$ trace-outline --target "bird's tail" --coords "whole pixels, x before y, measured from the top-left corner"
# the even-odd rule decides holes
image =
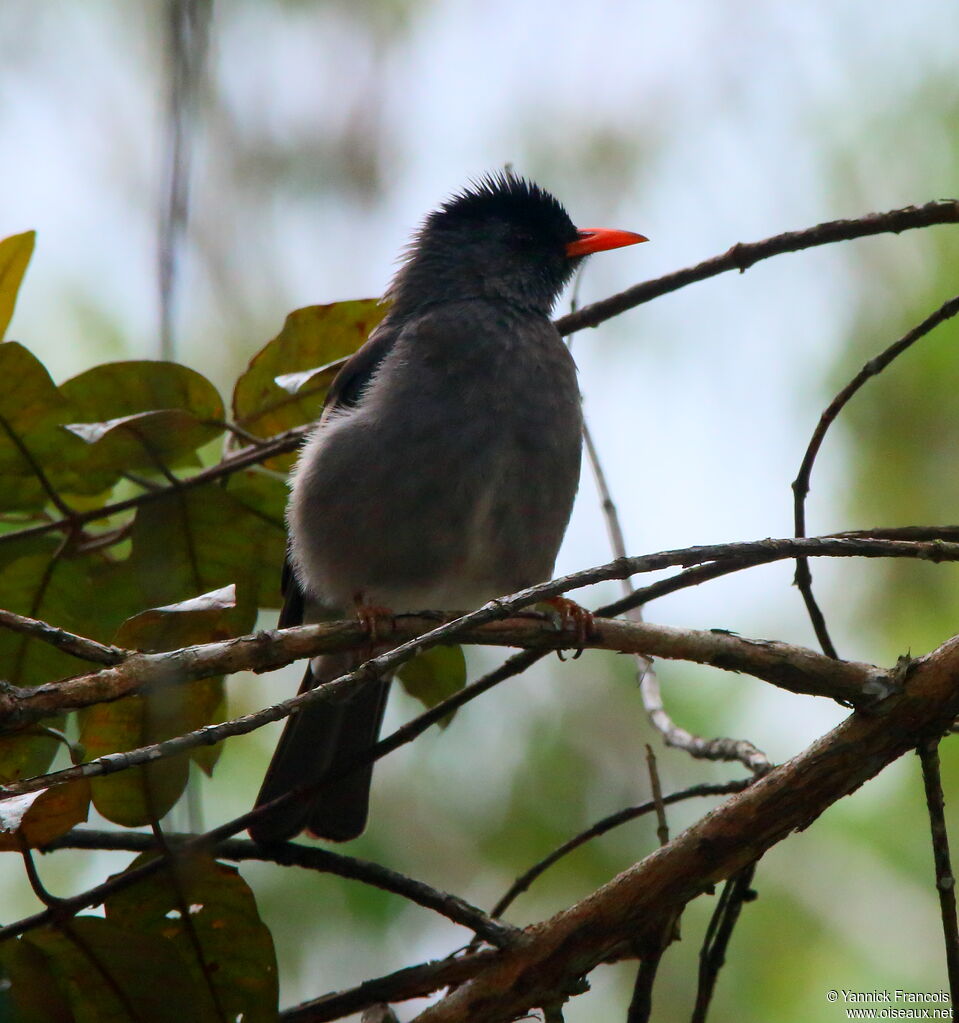
[[[326,773],[333,775],[377,741],[384,714],[390,683],[390,677],[366,683],[348,699],[324,701],[303,708],[289,718],[266,774],[256,801],[257,808],[300,785],[318,782]],[[313,836],[345,842],[359,835],[366,826],[372,770],[372,763],[326,785],[312,797],[294,801],[249,828],[252,839],[263,844],[285,840],[307,828]],[[315,657],[307,669],[300,689],[302,693],[354,669],[358,664],[355,653],[345,652]]]

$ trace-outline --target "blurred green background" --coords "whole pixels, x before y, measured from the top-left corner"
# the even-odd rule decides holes
[[[189,221],[180,251],[172,326],[176,358],[212,377],[224,391],[293,307],[380,294],[419,217],[469,179],[507,162],[558,193],[579,225],[640,229],[653,244],[592,260],[579,287],[581,303],[778,231],[954,195],[959,191],[959,8],[950,0],[918,0],[910,5],[734,2],[552,2],[234,0],[214,5],[191,139]],[[821,408],[855,369],[958,290],[959,230],[943,226],[782,257],[668,296],[575,339],[585,404],[632,552],[791,533],[791,481]],[[60,381],[99,361],[159,356],[158,254],[171,76],[163,3],[7,0],[0,12],[0,125],[6,145],[0,193],[0,237],[36,227],[39,240],[9,335],[29,346]],[[627,658],[590,654],[566,665],[553,660],[498,689],[378,767],[370,832],[349,849],[490,907],[519,872],[596,818],[649,797],[643,744],[654,742],[665,790],[739,775],[734,767],[691,762],[650,735]],[[844,1018],[824,997],[829,988],[940,990],[945,973],[918,763],[908,757],[764,858],[721,976],[711,1020],[796,1023]],[[939,328],[857,397],[828,439],[813,477],[809,532],[887,524],[954,522],[959,501],[959,326]],[[469,936],[423,910],[351,882],[267,866],[243,866],[277,942],[284,1005],[451,951]],[[923,653],[959,630],[956,567],[847,561],[814,566],[818,592],[842,655],[890,665],[901,652]],[[681,665],[660,666],[666,703],[678,723],[702,734],[747,737],[779,761],[792,756],[843,716],[839,709],[743,678]],[[650,620],[815,644],[786,564],[754,571],[652,604]],[[512,907],[510,919],[524,924],[564,907],[656,847],[655,822],[645,818],[584,847],[552,870]],[[192,820],[209,827],[249,807],[278,730],[268,729],[229,742],[213,779],[197,781]],[[654,1020],[688,1018],[695,989],[696,954],[712,902],[701,898],[682,918],[683,940],[666,953],[656,990]],[[588,471],[557,572],[608,561],[610,550]],[[624,1017],[634,965],[598,969],[591,992],[568,1005],[569,1023]],[[62,852],[40,863],[50,890],[64,895],[97,882],[132,856]],[[240,714],[290,694],[299,672],[230,680],[230,711]],[[37,909],[16,856],[0,861],[0,899],[6,921]],[[674,835],[707,808],[699,801],[669,811]],[[943,746],[948,810],[959,780],[957,756]],[[387,725],[417,711],[398,695]],[[580,596],[594,604],[617,594],[611,584]],[[473,674],[495,662],[486,651],[471,657]]]

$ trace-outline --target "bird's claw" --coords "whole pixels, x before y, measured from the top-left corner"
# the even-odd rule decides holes
[[[359,593],[354,596],[355,615],[359,623],[369,636],[368,656],[372,657],[376,647],[382,643],[383,639],[382,630],[387,625],[392,632],[394,621],[394,615],[392,609],[379,605],[366,603],[363,594]]]
[[[594,616],[590,611],[568,598],[561,596],[547,599],[544,603],[550,605],[558,614],[560,627],[565,630],[575,631],[576,643],[575,652],[572,659],[576,659],[580,657],[588,641],[595,634]],[[560,660],[565,660],[562,650],[557,650]]]

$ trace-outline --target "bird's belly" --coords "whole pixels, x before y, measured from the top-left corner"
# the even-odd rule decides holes
[[[356,597],[400,611],[432,609],[460,610],[475,607],[492,598],[549,578],[578,482],[579,438],[572,430],[566,445],[524,446],[499,431],[451,430],[439,456],[432,440],[407,433],[403,445],[388,440],[396,434],[386,425],[348,416],[325,427],[311,440],[310,471],[295,473],[289,525],[296,540],[295,567],[302,586],[327,605],[347,608]]]

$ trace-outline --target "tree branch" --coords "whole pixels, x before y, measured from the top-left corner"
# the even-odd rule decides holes
[[[0,693],[1,716],[22,726],[44,716],[114,700],[165,684],[177,684],[247,668],[272,667],[327,650],[352,648],[369,641],[364,628],[354,621],[261,633],[251,637],[185,648],[172,654],[136,654],[118,667],[33,689],[13,689]],[[706,632],[615,620],[595,619],[596,634],[586,646],[670,658],[679,658],[752,675],[798,694],[825,696],[849,705],[870,706],[893,690],[894,680],[889,672],[868,664],[833,660],[813,651],[773,641],[747,639],[724,632]],[[72,768],[0,786],[0,799],[84,777],[96,777],[168,757],[197,746],[214,744],[228,737],[244,734],[284,717],[305,704],[338,699],[364,683],[369,674],[383,671],[383,657],[390,667],[401,659],[397,650],[408,654],[429,637],[432,646],[448,636],[446,625],[432,629],[414,616],[398,618],[394,637],[415,636],[390,652],[323,686],[254,713],[136,750],[114,753]],[[455,633],[457,640],[473,644],[497,644],[550,650],[578,646],[576,636],[557,633],[553,623],[512,619]]]
[[[5,610],[0,608],[0,626],[45,642],[64,652],[84,660],[105,665],[113,665],[121,663],[132,652],[115,646],[102,644],[94,640],[71,633],[42,621]]]
[[[172,493],[181,492],[219,480],[278,455],[296,450],[313,424],[305,424],[282,433],[261,444],[247,446],[224,458],[214,466],[178,480],[175,485],[160,486],[129,498],[84,511],[74,511],[70,516],[0,534],[0,546],[53,532],[76,530],[89,523],[111,517],[163,498]]]
[[[813,466],[827,431],[844,407],[869,379],[878,375],[902,353],[941,324],[959,313],[959,296],[955,296],[879,354],[865,363],[859,371],[840,391],[822,414],[811,437],[792,487],[794,498],[794,532],[797,537],[806,536],[805,503],[810,487],[810,480]],[[802,596],[821,647],[828,656],[839,657],[827,630],[824,616],[812,592],[812,576],[807,558],[801,557],[796,560],[795,583]]]
[[[588,305],[556,321],[556,325],[561,334],[566,335],[587,327],[593,327],[641,304],[689,285],[732,270],[743,272],[760,260],[821,245],[879,234],[959,222],[959,200],[936,201],[881,213],[870,214],[857,219],[829,221],[803,230],[788,232],[753,243],[738,243],[724,253],[693,266],[634,286],[608,298]]]
[[[955,880],[951,865],[938,751],[940,737],[936,736],[919,743],[917,751],[921,761],[924,787],[929,818],[934,862],[945,948],[945,954],[951,998],[954,1005],[959,998],[959,923],[957,919]]]
[[[777,539],[689,548],[623,559],[533,586],[425,631],[415,628],[415,616],[398,616],[394,636],[401,637],[409,626],[414,637],[365,663],[335,690],[351,688],[398,665],[421,649],[455,640],[481,644],[531,646],[543,649],[568,649],[579,645],[570,635],[527,623],[502,623],[481,631],[479,627],[503,619],[539,601],[582,586],[677,565],[690,565],[729,559],[742,568],[798,556],[863,557],[904,557],[937,562],[959,560],[958,543],[831,536],[807,539]],[[154,685],[175,684],[242,670],[266,671],[323,651],[353,648],[369,638],[356,621],[270,632],[163,653],[134,653],[121,664],[91,674],[30,688],[7,686],[0,690],[0,723],[6,728],[21,727],[47,715],[124,697]],[[851,689],[840,680],[843,672],[811,687],[781,662],[778,651],[803,657],[802,671],[822,677],[812,652],[764,641],[748,641],[723,633],[699,633],[610,620],[602,625],[605,632],[586,645],[661,656],[683,658],[750,673],[794,691],[856,701],[862,697],[857,685],[870,679],[857,678]],[[286,710],[253,726],[281,718],[308,700],[328,698],[333,683],[292,700]],[[640,636],[645,629],[660,632],[662,647],[647,651]],[[684,634],[692,638],[688,651],[681,648]],[[883,673],[872,668],[874,682]],[[199,742],[219,741],[208,737]]]
[[[656,927],[668,911],[681,909],[688,901],[739,871],[795,830],[807,827],[830,805],[851,792],[926,738],[944,733],[959,712],[959,637],[913,663],[905,691],[886,700],[882,716],[855,713],[801,754],[766,774],[673,840],[572,907],[527,930],[528,942],[498,954],[472,978],[415,1018],[422,1023],[506,1023],[616,954],[624,942],[632,944],[644,928]]]
[[[481,910],[455,895],[446,893],[377,863],[333,852],[326,849],[287,842],[267,847],[243,839],[224,839],[209,848],[213,856],[237,862],[254,860],[304,868],[355,880],[402,897],[431,910],[468,929],[494,946],[506,946],[520,933],[515,927],[492,919]],[[84,828],[75,829],[56,839],[40,850],[45,853],[63,849],[112,850],[139,852],[156,849],[158,844],[153,835],[130,831],[104,831]],[[167,834],[165,838],[174,855],[180,846],[196,837],[188,834]]]
[[[623,809],[598,821],[560,846],[543,859],[530,868],[513,883],[491,912],[492,917],[500,917],[518,896],[527,890],[536,879],[561,858],[592,839],[598,837],[619,826],[656,810],[656,802],[651,800],[635,806]],[[724,783],[699,784],[664,797],[661,803],[666,806],[692,798],[734,794],[743,791],[753,780],[749,778]]]

